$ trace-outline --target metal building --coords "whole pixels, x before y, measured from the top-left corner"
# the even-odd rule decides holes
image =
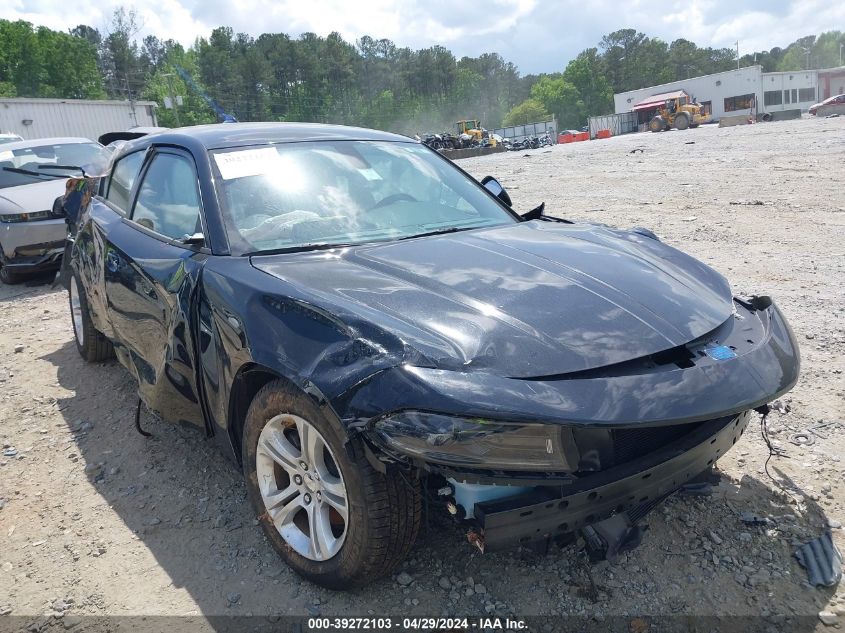
[[[615,113],[643,112],[643,118],[647,118],[647,110],[654,107],[654,95],[683,91],[704,106],[704,111],[717,121],[723,116],[750,114],[752,110],[762,113],[796,109],[806,110],[818,100],[818,76],[815,70],[764,73],[760,64],[742,68],[621,93],[614,95]]]
[[[107,132],[124,130],[138,126],[157,126],[155,109],[157,103],[150,101],[131,101],[13,98],[1,98],[0,103],[0,132],[12,132],[26,139],[53,137],[85,137],[96,140],[98,136]]]

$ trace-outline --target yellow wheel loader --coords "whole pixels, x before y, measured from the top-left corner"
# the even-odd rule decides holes
[[[648,125],[650,131],[658,132],[674,128],[680,130],[697,127],[708,119],[702,112],[702,106],[689,100],[687,96],[671,99],[667,99],[663,106],[659,108],[656,114],[650,121]]]
[[[456,123],[457,134],[459,138],[465,140],[470,140],[472,144],[484,144],[485,139],[490,146],[496,146],[496,140],[490,135],[488,131],[482,127],[480,120],[461,120]]]

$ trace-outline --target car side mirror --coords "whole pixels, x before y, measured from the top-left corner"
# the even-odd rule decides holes
[[[504,187],[492,176],[487,176],[482,179],[481,184],[493,195],[499,199],[505,204],[510,207],[512,203],[511,199]]]
[[[64,196],[59,196],[54,200],[51,211],[51,216],[54,218],[64,218],[68,216],[64,208]]]
[[[202,246],[205,245],[205,240],[203,232],[196,232],[195,234],[185,236],[179,241],[183,244],[189,244]]]

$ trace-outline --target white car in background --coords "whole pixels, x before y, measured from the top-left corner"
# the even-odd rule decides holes
[[[64,219],[53,215],[52,209],[55,199],[64,194],[66,178],[82,176],[81,168],[93,175],[100,173],[109,158],[101,145],[86,138],[47,138],[0,144],[0,282],[13,283],[21,280],[22,275],[60,267],[67,231]]]
[[[16,134],[12,133],[0,133],[0,145],[8,143],[17,142],[23,140],[23,138]]]

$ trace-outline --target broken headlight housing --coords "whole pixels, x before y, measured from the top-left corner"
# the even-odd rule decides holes
[[[572,467],[566,456],[564,439],[571,436],[564,428],[556,425],[508,423],[477,418],[466,418],[416,411],[406,411],[380,420],[373,425],[375,433],[384,446],[407,456],[450,466],[517,471],[571,471]]]

